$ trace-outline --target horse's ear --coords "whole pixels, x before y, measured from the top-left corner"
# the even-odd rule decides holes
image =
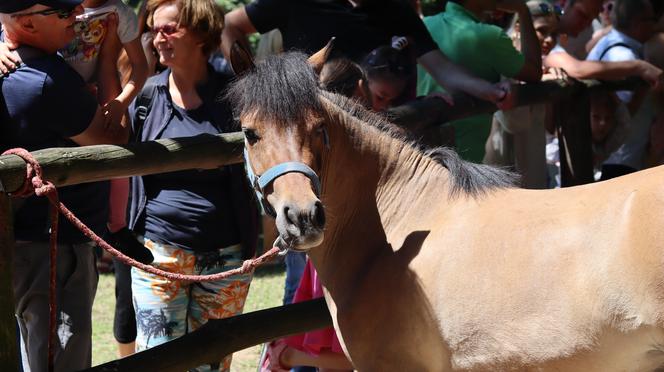
[[[335,37],[332,37],[325,47],[320,50],[309,57],[308,62],[313,68],[316,74],[320,74],[321,70],[331,54],[335,41]]]
[[[236,75],[241,75],[255,68],[255,66],[252,55],[246,48],[236,41],[231,47],[230,56],[230,60],[231,66]]]

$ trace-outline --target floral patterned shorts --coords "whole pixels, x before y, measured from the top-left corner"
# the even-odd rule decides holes
[[[197,283],[174,281],[132,268],[132,287],[137,326],[136,351],[144,350],[181,336],[198,328],[210,319],[218,319],[236,315],[242,312],[253,274],[236,275],[224,280],[202,283]],[[144,239],[144,245],[151,250],[155,259],[152,265],[166,271],[188,274],[204,275],[217,273],[239,267],[242,263],[241,254],[241,247],[237,245],[210,252],[199,253],[173,246]],[[212,361],[208,364],[192,370],[201,371],[230,371],[231,355],[220,361]]]

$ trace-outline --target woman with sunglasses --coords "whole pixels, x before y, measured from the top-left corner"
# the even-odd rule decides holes
[[[257,241],[257,211],[245,182],[246,177],[241,164],[212,170],[189,170],[132,178],[132,197],[129,226],[141,238],[154,255],[153,265],[169,271],[190,274],[212,274],[238,267],[243,259],[253,256]],[[154,86],[147,115],[142,126],[134,127],[137,140],[143,141],[231,132],[234,123],[230,106],[223,97],[223,92],[232,77],[215,71],[208,61],[209,55],[219,47],[224,15],[220,7],[212,0],[148,0],[148,24],[154,35],[153,44],[158,54],[159,62],[168,69],[148,80],[147,86]],[[252,275],[246,274],[215,282],[189,283],[168,280],[133,268],[132,284],[137,326],[136,349],[142,351],[195,330],[210,319],[224,318],[242,312]],[[230,356],[222,360],[213,360],[196,370],[230,370]],[[134,119],[137,109],[135,104],[129,110]]]

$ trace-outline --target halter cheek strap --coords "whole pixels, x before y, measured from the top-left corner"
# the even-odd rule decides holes
[[[264,195],[264,189],[272,183],[277,178],[288,173],[294,172],[303,174],[309,178],[313,185],[316,196],[320,198],[321,190],[321,185],[320,180],[316,173],[310,167],[303,163],[299,162],[286,162],[278,164],[268,169],[264,174],[259,176],[255,174],[251,165],[246,148],[243,153],[246,167],[247,175],[252,186],[266,214],[276,218],[276,212],[268,202]]]

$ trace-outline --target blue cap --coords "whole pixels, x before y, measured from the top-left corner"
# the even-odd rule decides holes
[[[10,14],[24,10],[38,4],[44,5],[52,8],[61,9],[70,9],[82,3],[82,0],[0,0],[0,13]]]

